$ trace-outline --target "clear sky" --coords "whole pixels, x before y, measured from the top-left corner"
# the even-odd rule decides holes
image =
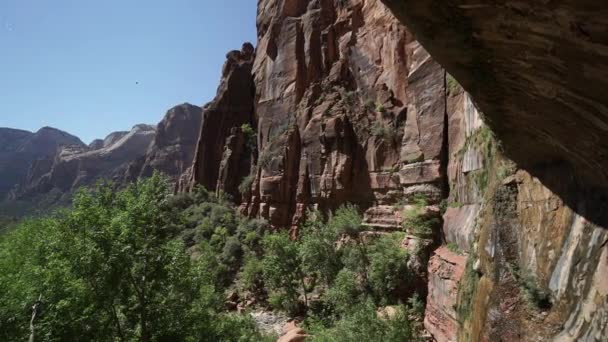
[[[255,43],[256,0],[215,1],[211,0],[0,0],[0,127],[18,128],[34,131],[44,126],[56,127],[78,136],[86,143],[116,130],[127,130],[137,123],[157,124],[169,107],[186,102],[201,105],[212,99],[215,94],[226,53],[230,50],[239,49],[244,41]]]

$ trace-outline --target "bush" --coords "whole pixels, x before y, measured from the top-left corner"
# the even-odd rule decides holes
[[[251,191],[251,187],[255,179],[255,175],[253,174],[249,174],[251,175],[246,176],[241,182],[238,187],[239,192],[242,194],[249,193],[247,192]]]
[[[338,235],[331,227],[326,227],[321,220],[321,215],[318,211],[308,214],[308,219],[303,226],[299,246],[299,255],[302,262],[303,271],[307,274],[313,274],[323,279],[328,286],[330,285],[337,274],[343,266],[336,246]]]
[[[396,128],[381,121],[376,120],[371,127],[371,134],[376,137],[381,139],[387,142],[393,142],[397,139],[398,135]]]
[[[454,93],[461,87],[457,80],[450,74],[448,72],[446,79],[447,86],[449,93]]]
[[[343,269],[338,273],[332,287],[327,292],[325,296],[327,300],[338,313],[344,314],[350,311],[354,304],[358,303],[363,292],[362,284],[360,282],[357,278],[357,274],[347,269]]]
[[[263,239],[263,245],[265,253],[262,262],[264,282],[272,292],[271,293],[274,302],[274,306],[282,308],[291,313],[295,313],[298,308],[299,296],[298,287],[305,293],[303,273],[301,269],[301,264],[296,243],[291,241],[287,233],[276,233],[267,235]]]
[[[408,318],[408,309],[402,306],[398,307],[395,315],[390,318],[380,318],[374,305],[370,303],[366,303],[353,306],[352,313],[348,315],[336,323],[334,327],[327,329],[321,329],[317,331],[313,331],[313,336],[312,341],[316,341],[321,342],[325,341],[332,342],[373,341],[393,342],[410,341],[422,341],[420,326]]]
[[[264,291],[264,285],[263,266],[261,260],[253,256],[249,256],[246,260],[242,270],[240,274],[240,279],[244,288],[248,290],[257,295]]]
[[[426,213],[426,209],[428,202],[425,196],[421,195],[416,195],[413,199],[413,206],[405,210],[403,228],[411,234],[420,238],[427,239],[433,238],[434,234],[434,230],[441,222],[439,218],[430,216]]]
[[[346,204],[338,208],[334,215],[330,220],[328,225],[330,229],[340,234],[345,234],[351,236],[357,236],[364,228],[362,224],[363,219],[356,206],[350,204]]]
[[[403,233],[394,233],[392,234],[383,236],[372,245],[369,258],[370,262],[368,280],[373,291],[377,302],[384,304],[391,304],[391,298],[395,298],[399,287],[407,286],[407,281],[410,276],[407,264],[409,258],[408,251],[400,246],[401,242],[405,236]]]

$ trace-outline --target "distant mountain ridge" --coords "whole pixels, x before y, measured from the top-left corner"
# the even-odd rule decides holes
[[[78,138],[66,132],[46,126],[35,133],[17,129],[0,128],[0,215],[18,216],[44,210],[56,205],[68,204],[74,191],[82,186],[89,186],[101,179],[111,180],[119,184],[134,180],[138,177],[152,174],[153,170],[158,169],[176,180],[181,176],[181,170],[189,168],[192,162],[202,116],[200,107],[185,103],[170,109],[158,125],[137,124],[129,131],[112,132],[103,139],[97,139],[87,145]]]

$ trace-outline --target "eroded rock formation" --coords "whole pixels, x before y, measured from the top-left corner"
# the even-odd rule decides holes
[[[370,235],[403,228],[403,210],[411,207],[420,194],[428,199],[425,215],[440,216],[439,203],[444,202],[443,225],[430,240],[408,236],[403,242],[404,249],[425,250],[413,265],[428,291],[425,326],[437,341],[490,341],[601,340],[606,335],[608,292],[602,275],[608,262],[605,223],[606,146],[601,131],[607,117],[599,90],[606,81],[598,68],[605,59],[600,5],[562,1],[551,6],[517,2],[506,4],[386,1],[414,29],[431,56],[379,0],[342,1],[266,0],[258,2],[258,44],[253,61],[236,52],[229,56],[216,100],[204,110],[217,123],[204,123],[190,187],[197,183],[233,195],[246,215],[265,218],[276,228],[291,228],[294,236],[309,207],[330,210],[348,201],[362,207]],[[573,67],[572,50],[590,51],[581,64]],[[247,123],[256,131],[254,143],[241,124]],[[229,82],[235,79],[251,93],[240,91]],[[449,76],[434,59],[445,65],[456,78]],[[522,24],[522,18],[539,18]]]
[[[44,159],[49,158],[55,155],[60,147],[72,145],[82,147],[86,146],[78,138],[56,129],[48,127],[45,127],[34,133],[19,130],[4,128],[0,128],[0,201],[4,200],[9,193],[16,185],[24,180],[29,168],[39,159]]]
[[[114,181],[118,186],[142,177],[147,177],[157,170],[173,178],[176,183],[184,172],[191,167],[202,120],[201,108],[188,104],[182,104],[169,110],[158,126],[136,125],[131,130],[111,133],[104,139],[97,139],[88,146],[68,134],[47,127],[35,134],[18,131],[6,137],[6,148],[10,162],[0,161],[0,167],[10,171],[9,167],[18,162],[19,169],[13,168],[13,177],[7,177],[12,189],[7,206],[14,207],[13,203],[22,202],[28,206],[43,210],[56,205],[67,204],[76,189],[83,186],[91,186],[101,179]]]
[[[608,83],[605,71],[608,62],[608,8],[604,3],[592,0],[565,0],[546,2],[514,1],[478,1],[474,3],[461,0],[439,1],[383,0],[416,34],[417,38],[430,52],[463,86],[471,95],[484,113],[488,125],[503,143],[506,154],[524,168],[557,163],[574,169],[580,184],[591,184],[605,189],[608,182],[608,140],[604,137],[608,126],[608,102],[604,94]],[[541,178],[542,172],[534,173]]]

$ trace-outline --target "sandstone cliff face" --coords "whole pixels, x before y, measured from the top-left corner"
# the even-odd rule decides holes
[[[608,183],[608,141],[605,137],[608,121],[607,99],[604,95],[608,80],[605,73],[608,59],[608,8],[601,2],[590,0],[565,0],[546,2],[517,1],[499,2],[482,0],[472,3],[461,0],[439,1],[383,0],[416,34],[421,42],[441,64],[446,67],[472,96],[485,114],[487,123],[504,144],[506,154],[521,166],[532,171],[534,166],[558,163],[573,168],[581,184],[591,184],[605,190]],[[536,177],[543,177],[543,172],[537,172]]]
[[[254,48],[251,44],[245,43],[241,50],[235,50],[228,53],[223,67],[221,81],[215,99],[203,108],[203,119],[201,127],[192,170],[185,176],[190,179],[181,187],[186,189],[195,184],[201,184],[208,189],[226,192],[236,197],[238,184],[249,172],[248,160],[252,152],[245,145],[246,141],[241,134],[243,125],[254,126],[253,110],[254,106],[254,91],[252,75],[252,69],[254,57]],[[246,165],[234,164],[234,160],[242,162]]]
[[[99,179],[121,181],[130,163],[134,160],[144,155],[148,147],[154,138],[156,131],[154,127],[146,125],[136,125],[129,133],[112,133],[104,141],[104,147],[92,150],[87,145],[64,147],[55,154],[34,162],[28,173],[26,178],[14,195],[15,199],[35,198],[43,194],[54,192],[61,196],[71,193],[79,187],[92,184]]]
[[[201,108],[188,104],[182,104],[169,110],[163,119],[157,126],[143,125],[136,125],[131,130],[111,133],[104,139],[95,140],[88,146],[81,143],[63,146],[53,151],[47,146],[46,154],[39,153],[27,167],[20,170],[21,177],[20,181],[12,180],[14,189],[11,194],[9,202],[21,202],[38,207],[42,210],[55,205],[67,204],[76,189],[83,186],[91,186],[101,179],[114,181],[118,186],[142,177],[149,177],[155,169],[173,178],[176,184],[182,173],[191,167],[202,118]],[[4,164],[0,162],[0,167],[11,163]],[[30,141],[28,146],[35,146]]]
[[[465,40],[466,56],[487,56],[489,60],[468,59],[447,61],[476,102],[436,62],[379,0],[342,1],[264,0],[258,3],[258,45],[253,59],[245,50],[229,54],[216,100],[207,107],[189,188],[196,184],[232,194],[246,215],[265,218],[276,228],[291,228],[294,236],[309,207],[330,210],[348,201],[365,209],[365,223],[371,232],[402,229],[402,213],[420,193],[430,199],[424,215],[440,216],[437,204],[444,201],[443,225],[429,241],[409,236],[403,242],[404,248],[427,250],[416,263],[418,279],[428,291],[425,327],[437,341],[547,341],[601,340],[606,336],[608,295],[604,273],[608,262],[606,216],[600,209],[606,202],[601,177],[594,181],[581,181],[593,163],[602,163],[602,147],[597,129],[575,143],[563,107],[584,108],[582,127],[594,120],[601,128],[600,103],[591,88],[588,99],[576,96],[561,85],[553,87],[550,78],[562,68],[550,63],[536,68],[541,59],[522,62],[527,49],[518,49],[514,60],[492,59],[493,42],[481,51],[475,40],[491,39],[493,30],[483,31],[495,17],[471,14],[472,41]],[[441,23],[451,22],[447,27],[469,25],[449,17],[449,13],[485,13],[486,5],[424,3],[416,4],[386,0],[408,20],[411,6],[414,26],[441,61],[462,51],[463,38],[457,32],[454,41],[447,40]],[[499,8],[525,15],[534,5],[520,4],[523,8],[507,6]],[[557,121],[539,119],[548,108],[559,110]],[[585,143],[600,147],[598,159],[589,155],[594,148],[582,149]],[[420,22],[431,13],[441,13],[422,29]],[[558,31],[549,34],[546,47],[551,48]],[[255,139],[242,126],[245,122],[256,130]],[[524,65],[526,71],[516,75],[514,63]],[[497,23],[508,23],[510,18],[502,13]],[[471,72],[472,65],[479,65],[479,72]],[[488,66],[499,65],[488,75]]]
[[[258,140],[260,155],[252,194],[244,208],[248,213],[266,218],[276,226],[296,226],[303,218],[306,208],[312,205],[325,210],[335,208],[345,202],[357,203],[366,208],[394,203],[395,199],[412,194],[421,189],[435,195],[443,192],[441,162],[444,144],[445,106],[443,100],[444,72],[413,39],[411,35],[379,1],[265,1],[260,3],[258,14],[258,47],[254,68],[256,96],[255,115],[258,121]]]
[[[35,161],[42,158],[48,158],[53,156],[61,146],[66,146],[71,145],[83,147],[84,145],[79,139],[67,133],[49,127],[45,127],[34,133],[18,130],[4,128],[0,128],[0,201],[4,200],[9,193],[19,182],[23,181],[28,170]]]
[[[185,171],[191,167],[197,142],[199,135],[199,128],[202,123],[202,111],[200,107],[185,103],[174,107],[169,110],[161,122],[156,126],[156,133],[152,142],[143,156],[129,166],[126,176],[126,181],[132,181],[138,178],[151,176],[154,171],[159,171],[177,180]]]

